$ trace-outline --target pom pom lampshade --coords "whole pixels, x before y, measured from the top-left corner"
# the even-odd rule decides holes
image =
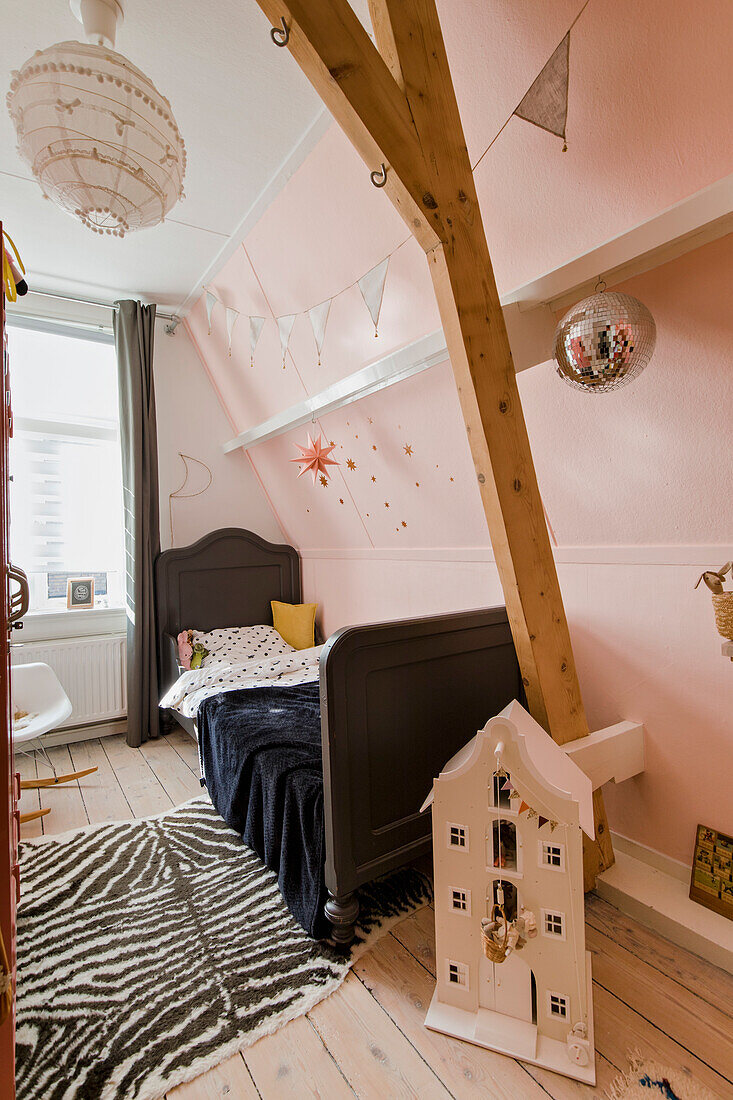
[[[167,99],[160,94],[149,78],[109,45],[109,37],[99,34],[93,42],[66,41],[37,52],[13,75],[6,103],[17,133],[19,152],[32,171],[45,196],[97,232],[123,236],[126,232],[159,224],[182,196],[186,161],[185,146]],[[88,5],[91,10],[110,6],[100,0]]]
[[[656,339],[656,327],[652,315],[644,304],[630,295],[608,291],[594,294],[573,306],[558,324],[555,335],[554,356],[559,376],[571,386],[592,393],[600,393],[619,388],[638,376],[652,358]]]

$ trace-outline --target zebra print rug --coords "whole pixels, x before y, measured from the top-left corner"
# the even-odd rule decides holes
[[[22,898],[18,918],[17,1058],[17,1100],[149,1100],[194,1077],[310,1009],[340,985],[353,962],[392,922],[429,901],[430,884],[416,870],[396,872],[359,893],[362,911],[357,942],[349,958],[309,938],[291,916],[280,896],[274,876],[224,823],[204,796],[154,818],[102,825],[21,845]]]

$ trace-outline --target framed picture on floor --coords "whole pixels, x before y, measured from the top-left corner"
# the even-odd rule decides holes
[[[733,837],[727,835],[709,827],[698,825],[697,830],[689,896],[693,900],[733,921]]]
[[[94,598],[95,582],[94,577],[90,576],[84,577],[70,577],[67,582],[67,609],[92,609],[94,606]]]

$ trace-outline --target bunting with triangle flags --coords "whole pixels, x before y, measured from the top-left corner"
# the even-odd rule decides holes
[[[318,355],[318,365],[321,366],[321,353],[325,336],[326,327],[333,299],[329,298],[308,310],[308,313],[312,328]]]
[[[282,366],[285,370],[287,352],[292,331],[297,314],[291,314],[277,318],[277,323],[281,346],[282,354]]]
[[[358,286],[370,314],[375,327],[375,337],[378,337],[378,323],[383,299],[384,289],[390,256],[388,256],[358,280]]]
[[[257,316],[249,316],[250,328],[250,366],[254,367],[254,353],[266,318]]]
[[[209,290],[206,290],[206,308],[208,327],[208,334],[211,335],[211,331],[212,315],[214,307],[217,304],[218,300],[215,294]]]
[[[239,311],[236,310],[230,307],[226,307],[225,310],[226,324],[228,340],[228,356],[231,357],[232,353],[232,335],[234,327],[239,316]]]
[[[567,151],[566,130],[568,103],[570,34],[569,31],[545,65],[513,113],[517,116],[550,133],[562,138],[564,143],[563,151]]]

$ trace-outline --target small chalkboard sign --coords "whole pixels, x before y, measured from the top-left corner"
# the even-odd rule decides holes
[[[693,900],[733,921],[733,838],[709,827],[698,825],[697,830],[689,896]]]
[[[86,577],[70,577],[67,582],[67,609],[90,609],[94,607],[95,578],[91,576]]]

